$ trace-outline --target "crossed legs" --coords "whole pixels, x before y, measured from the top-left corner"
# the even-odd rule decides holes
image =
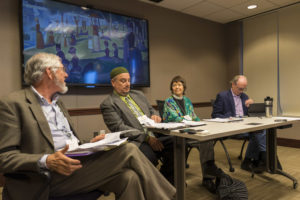
[[[175,194],[175,189],[160,173],[140,151],[134,144],[127,144],[105,152],[101,152],[88,156],[80,158],[83,167],[69,176],[64,176],[56,173],[52,173],[52,178],[50,184],[50,194],[53,196],[60,196],[79,193],[83,193],[98,189],[104,191],[114,192],[119,200],[123,200],[130,199],[134,200],[153,199],[160,199],[164,200],[173,199]]]

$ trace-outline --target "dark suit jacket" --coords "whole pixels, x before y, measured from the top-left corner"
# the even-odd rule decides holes
[[[223,118],[234,117],[236,116],[235,112],[236,113],[234,101],[233,96],[231,90],[227,90],[229,91],[224,91],[219,93],[217,96],[215,101],[213,105],[213,111],[211,117],[214,118]],[[249,98],[248,97],[246,94],[242,93],[240,96],[240,97],[242,101],[242,105],[244,113],[244,115],[248,115],[248,109],[245,105],[245,101]]]
[[[38,160],[45,154],[51,154],[55,152],[51,132],[48,123],[37,98],[30,87],[13,93],[6,97],[0,100],[0,164],[0,171],[10,176],[5,178],[5,185],[7,193],[10,197],[10,199],[33,199],[36,194],[40,191],[42,186],[45,181],[44,177],[40,175],[40,171],[37,165]],[[70,117],[62,102],[58,100],[58,104],[68,121],[72,130],[77,137],[70,120]],[[48,199],[49,187],[45,187],[43,195],[38,199]],[[20,174],[16,176],[15,174]]]
[[[113,93],[106,98],[100,105],[101,112],[105,123],[109,129],[109,130],[113,132],[127,130],[136,130],[137,135],[139,133],[144,132],[144,129],[130,109],[127,106],[121,99],[120,97],[113,92]],[[146,116],[150,117],[153,115],[159,115],[150,104],[142,92],[134,90],[131,90],[129,94],[131,97],[142,110]],[[141,134],[135,141],[137,145],[145,140],[145,134]]]

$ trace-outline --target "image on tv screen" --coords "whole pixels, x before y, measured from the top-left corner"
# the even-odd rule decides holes
[[[40,52],[46,52],[55,54],[59,56],[69,76],[66,80],[68,85],[89,85],[93,86],[110,85],[110,71],[114,68],[120,66],[127,68],[131,76],[131,84],[138,86],[150,86],[149,67],[148,26],[148,20],[118,14],[94,9],[87,9],[74,5],[51,0],[22,0],[22,34],[23,38],[22,43],[22,53],[24,60],[24,64],[34,54]]]

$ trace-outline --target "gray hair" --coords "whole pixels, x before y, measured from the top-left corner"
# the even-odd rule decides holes
[[[35,84],[41,81],[43,77],[44,71],[45,73],[46,68],[50,67],[54,67],[50,69],[54,72],[57,70],[61,63],[61,59],[57,55],[48,53],[38,53],[34,55],[33,55],[27,62],[25,67],[24,78],[25,83],[31,85]]]
[[[238,75],[234,76],[234,77],[230,82],[230,84],[234,83],[236,85],[238,81],[241,77],[243,77],[247,78],[243,75]]]

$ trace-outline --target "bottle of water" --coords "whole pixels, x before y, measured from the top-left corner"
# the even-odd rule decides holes
[[[265,107],[266,118],[267,117],[272,117],[273,111],[272,113],[273,109],[273,98],[272,98],[268,96],[264,99]]]

